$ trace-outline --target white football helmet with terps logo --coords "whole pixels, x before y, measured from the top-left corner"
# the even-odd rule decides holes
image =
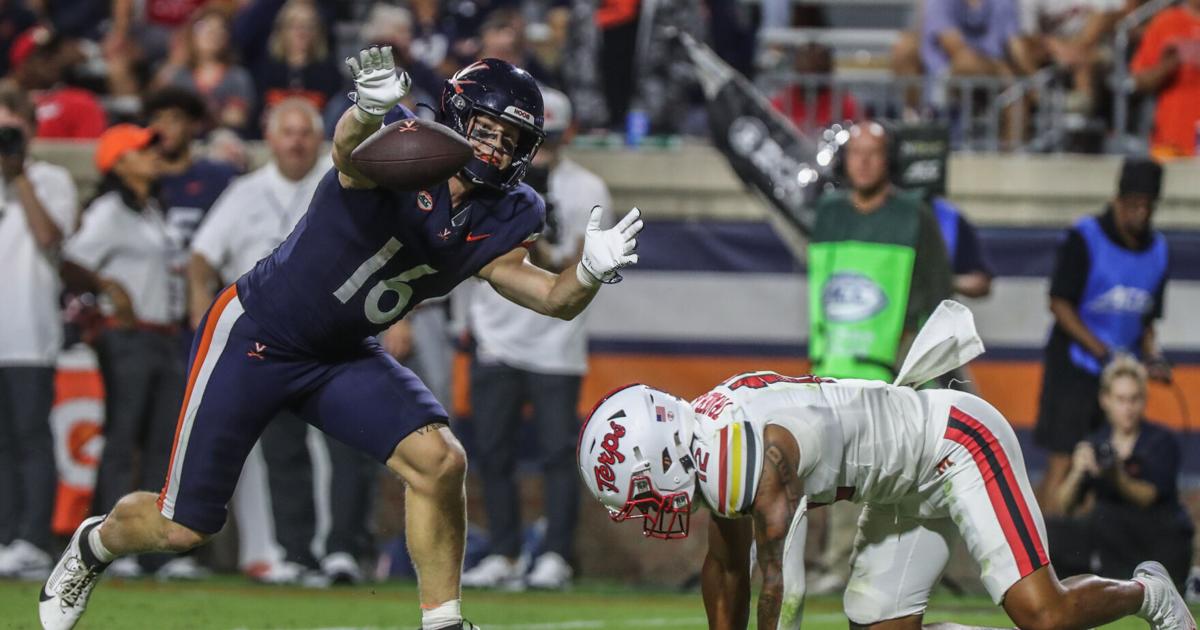
[[[644,535],[665,539],[686,537],[696,488],[696,470],[690,451],[694,425],[693,413],[688,402],[665,392],[640,384],[634,384],[615,390],[598,403],[583,425],[577,450],[577,459],[583,482],[592,494],[607,507],[613,520],[642,519]]]

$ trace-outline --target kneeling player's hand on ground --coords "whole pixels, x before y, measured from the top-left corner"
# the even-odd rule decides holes
[[[406,72],[397,72],[390,46],[365,48],[361,51],[358,58],[348,56],[345,60],[355,84],[356,91],[353,98],[359,110],[371,117],[380,118],[393,108],[410,91],[411,79]]]
[[[643,227],[639,209],[635,207],[611,229],[601,230],[600,225],[603,209],[598,205],[593,207],[586,230],[582,258],[577,269],[577,275],[581,283],[589,287],[593,287],[600,283],[613,283],[620,280],[619,269],[638,263],[637,244],[637,236]]]

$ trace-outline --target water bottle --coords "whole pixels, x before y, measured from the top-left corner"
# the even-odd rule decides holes
[[[626,133],[625,140],[626,145],[630,147],[637,147],[641,145],[649,130],[649,117],[646,111],[639,106],[635,105],[627,112],[625,129]]]

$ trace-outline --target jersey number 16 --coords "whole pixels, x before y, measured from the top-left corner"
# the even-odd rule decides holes
[[[408,283],[424,276],[436,273],[436,269],[428,265],[419,265],[408,269],[390,278],[378,281],[370,290],[365,298],[364,313],[367,319],[374,324],[388,324],[403,312],[412,296],[413,290]],[[345,305],[372,275],[384,267],[404,245],[393,237],[389,239],[377,253],[362,263],[348,279],[334,292],[334,296]],[[386,310],[381,310],[380,306],[383,296],[389,292],[396,294],[396,303]]]

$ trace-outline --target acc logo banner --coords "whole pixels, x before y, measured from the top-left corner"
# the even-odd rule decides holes
[[[870,278],[857,272],[837,272],[830,277],[823,288],[821,297],[823,310],[830,321],[842,323],[855,322],[865,320],[881,312],[888,305],[888,300],[882,289]]]

